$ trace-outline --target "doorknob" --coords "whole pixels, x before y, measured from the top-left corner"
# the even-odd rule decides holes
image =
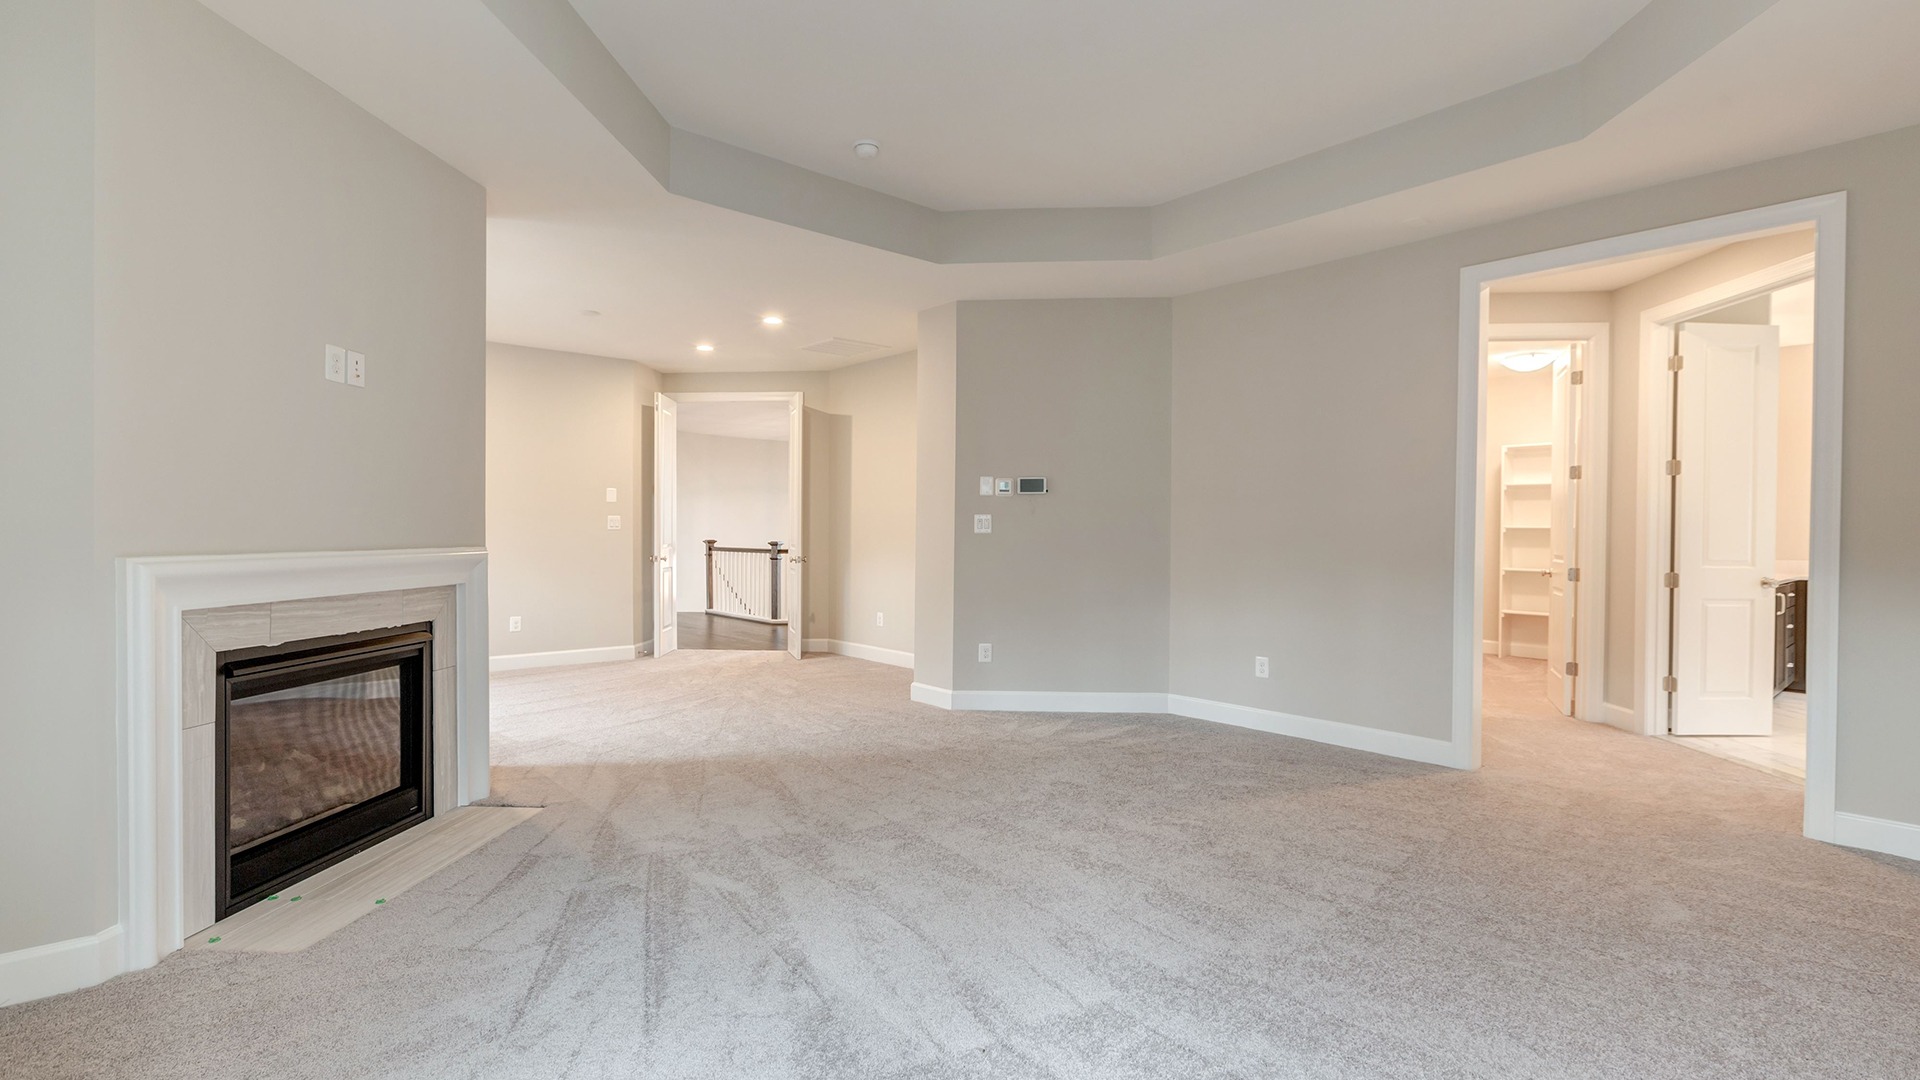
[[[1760,582],[1763,587],[1770,589],[1774,589],[1783,583],[1779,580],[1768,577],[1763,577]]]

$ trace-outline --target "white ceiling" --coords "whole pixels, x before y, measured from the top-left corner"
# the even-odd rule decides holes
[[[832,335],[880,343],[877,356],[914,347],[916,312],[959,299],[1175,295],[1411,241],[1584,199],[1920,123],[1919,5],[1908,0],[1782,0],[1589,137],[1574,143],[1161,258],[1091,262],[937,264],[670,194],[480,0],[330,0],[201,0],[488,188],[488,334],[496,341],[641,360],[663,371],[824,370],[848,362],[799,349]],[[1009,112],[988,89],[1006,72],[990,69],[935,117],[975,110],[970,132],[1008,123]],[[904,89],[871,77],[882,61],[818,53],[806,59],[876,98],[900,97]],[[1137,150],[1075,140],[1054,147],[1062,171],[1113,172]],[[1311,125],[1329,101],[1314,94],[1286,108],[1267,101],[1276,141],[1258,144],[1262,156]],[[1164,150],[1196,137],[1190,123],[1147,111],[1134,127],[1135,143]],[[687,104],[681,77],[642,70],[637,81],[671,113]],[[1223,130],[1204,138],[1229,173],[1252,143]],[[1466,23],[1431,40],[1434,55],[1452,57],[1487,26]],[[830,5],[794,6],[824,24],[840,25],[866,8],[841,0]],[[935,37],[921,42],[915,65],[943,72],[949,44]],[[1274,55],[1290,55],[1297,36],[1258,22]],[[848,128],[888,143],[880,161],[913,160],[898,136]],[[781,108],[785,87],[757,81],[761,109]],[[990,170],[1024,184],[1032,170],[1016,163]],[[965,201],[987,205],[1009,189],[988,186]],[[1413,5],[1380,1],[1363,10],[1399,14]],[[675,12],[645,17],[718,19],[716,12]],[[739,12],[732,5],[632,5]],[[758,324],[769,311],[791,320],[777,331]],[[1109,30],[1096,29],[1084,40],[1104,53]],[[680,47],[694,57],[710,53],[697,38]],[[1505,19],[1536,5],[1507,0]],[[1610,19],[1637,5],[1607,3]],[[717,344],[710,356],[692,350],[702,340]],[[700,131],[697,115],[671,117]]]
[[[725,402],[681,401],[677,408],[677,426],[680,433],[786,442],[790,433],[788,405],[783,402]]]
[[[630,0],[572,0],[572,4],[668,121],[678,127],[938,209],[1146,205],[1159,203],[1525,80],[1579,60],[1647,4],[1647,0],[1267,0],[845,0],[807,5],[781,0],[731,0],[725,3],[635,3]],[[883,149],[875,160],[855,159],[852,143],[875,138]]]

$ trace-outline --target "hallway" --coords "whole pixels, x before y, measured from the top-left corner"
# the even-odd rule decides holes
[[[676,619],[678,648],[688,650],[755,651],[784,651],[787,647],[788,627],[696,612],[679,612]]]

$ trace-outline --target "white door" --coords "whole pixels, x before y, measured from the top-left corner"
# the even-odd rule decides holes
[[[677,525],[677,406],[674,398],[655,393],[654,471],[654,506],[650,561],[653,578],[653,624],[655,657],[663,656],[677,649],[676,535]]]
[[[1573,665],[1577,657],[1576,619],[1578,591],[1576,568],[1578,513],[1577,481],[1572,479],[1571,467],[1579,461],[1579,387],[1573,373],[1581,369],[1582,346],[1572,347],[1568,362],[1557,364],[1552,368],[1550,479],[1550,503],[1548,551],[1547,695],[1561,714],[1573,716],[1576,682]]]
[[[1774,630],[1774,591],[1777,489],[1779,330],[1770,326],[1687,323],[1678,330],[1678,353],[1683,360],[1675,382],[1675,444],[1680,468],[1674,484],[1673,626],[1670,730],[1678,735],[1767,735],[1772,729]]]
[[[802,394],[795,393],[789,405],[788,558],[782,577],[781,606],[787,622],[787,643],[789,653],[798,660],[803,654],[807,619],[803,593],[804,576],[806,564],[804,521],[805,493],[804,484],[804,403]]]

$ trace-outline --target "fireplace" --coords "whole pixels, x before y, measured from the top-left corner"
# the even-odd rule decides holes
[[[216,659],[215,729],[215,915],[222,919],[294,882],[433,816],[433,624],[419,624],[219,652]]]

